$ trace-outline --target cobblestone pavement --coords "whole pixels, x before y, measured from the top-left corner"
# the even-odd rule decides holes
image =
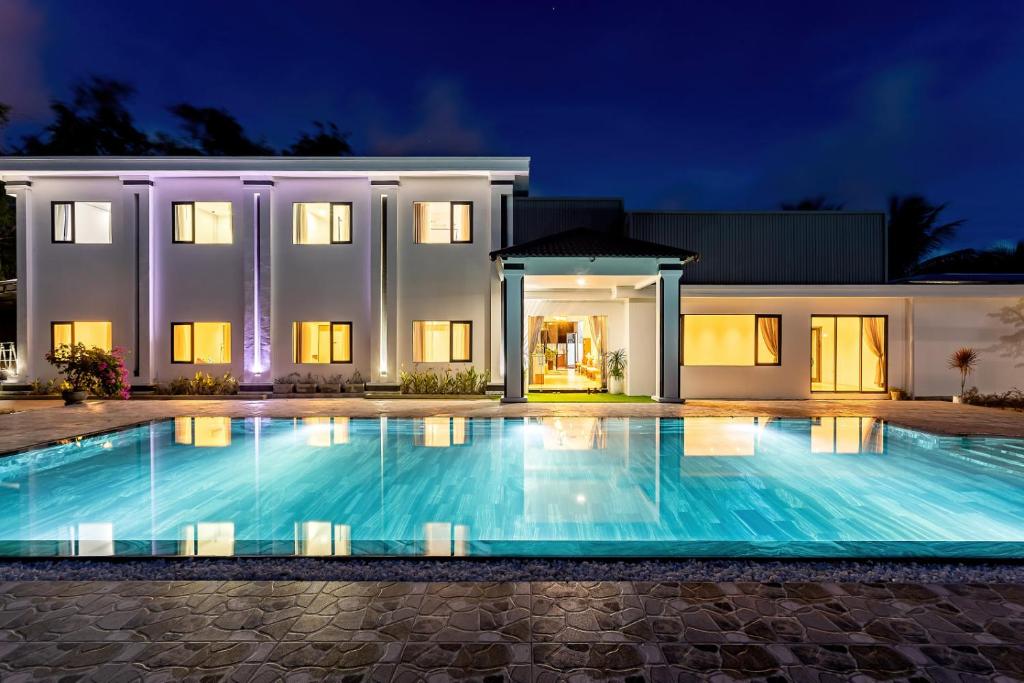
[[[209,582],[28,582],[0,584],[0,680],[216,680],[267,681],[280,679],[524,681],[587,680],[627,681],[746,680],[868,680],[1011,681],[1024,679],[1024,584],[930,585],[919,584],[550,582],[527,583]]]
[[[761,416],[801,418],[828,416],[860,416],[881,418],[894,424],[941,434],[1024,437],[1024,413],[937,401],[838,400],[758,401],[689,401],[685,404],[555,404],[533,403],[505,405],[496,400],[319,398],[250,400],[241,398],[224,400],[185,399],[173,400],[93,400],[70,408],[50,401],[8,400],[0,402],[2,408],[18,411],[10,414],[0,414],[0,453],[146,421],[178,416],[267,417],[293,417],[343,415],[353,417],[451,415],[473,417],[560,416],[615,417]]]

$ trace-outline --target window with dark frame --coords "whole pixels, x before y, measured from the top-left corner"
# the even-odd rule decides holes
[[[318,322],[295,321],[293,325],[293,363],[298,364],[352,364],[352,323],[348,321]],[[313,325],[329,327],[329,361],[309,360],[306,351],[306,328]],[[315,355],[320,356],[319,343],[317,345],[318,351]]]
[[[52,201],[51,206],[51,244],[112,244],[112,203],[95,201]]]
[[[448,202],[413,202],[414,226],[414,242],[418,244],[468,244],[473,242],[473,201],[452,201]]]
[[[679,343],[680,347],[679,362],[681,366],[700,367],[763,367],[780,366],[782,358],[782,331],[780,314],[718,313],[690,314],[680,315]],[[713,353],[706,348],[700,352],[711,353],[712,357],[686,359],[687,317],[693,333],[693,325],[702,324],[710,327],[709,332],[712,340],[719,339],[712,345]],[[739,346],[720,343],[723,332],[740,330],[744,340]]]

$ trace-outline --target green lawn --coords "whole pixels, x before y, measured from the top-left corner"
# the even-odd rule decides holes
[[[528,402],[545,403],[653,403],[651,396],[631,396],[620,394],[594,393],[529,393]]]

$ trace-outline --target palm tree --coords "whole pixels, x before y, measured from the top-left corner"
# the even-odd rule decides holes
[[[961,375],[961,387],[960,396],[964,395],[966,381],[969,374],[973,372],[980,356],[973,348],[967,347],[962,347],[950,355],[949,363],[949,367],[959,371]]]
[[[902,196],[892,195],[889,199],[888,248],[889,279],[911,275],[920,263],[953,237],[958,229],[966,220],[961,219],[941,224],[939,217],[947,204],[931,205],[922,195],[912,195]]]
[[[784,211],[841,211],[844,207],[844,203],[831,203],[824,194],[803,198],[796,202],[784,202],[780,203],[779,208]]]

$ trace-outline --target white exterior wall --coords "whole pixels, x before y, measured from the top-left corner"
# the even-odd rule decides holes
[[[907,344],[904,298],[837,297],[737,298],[716,297],[700,298],[688,297],[684,285],[682,300],[682,314],[778,314],[782,315],[781,344],[782,364],[777,366],[732,367],[680,366],[681,390],[683,398],[702,399],[796,399],[850,397],[878,398],[879,394],[853,394],[811,393],[810,388],[810,317],[817,314],[888,315],[888,377],[890,386],[906,387]]]
[[[242,379],[244,362],[243,346],[245,335],[245,271],[250,250],[251,231],[245,217],[251,215],[244,203],[249,195],[238,178],[163,178],[156,181],[153,193],[152,240],[154,244],[153,281],[153,380],[165,382],[180,376],[189,376],[200,370],[215,375],[229,372],[237,378]],[[178,201],[232,201],[233,240],[231,244],[172,244],[173,224],[172,203]],[[172,322],[229,322],[231,326],[231,360],[229,364],[199,365],[171,363],[171,326]]]
[[[365,379],[371,376],[370,341],[373,320],[370,309],[371,274],[370,270],[371,220],[369,179],[306,179],[284,178],[278,179],[273,190],[272,229],[272,366],[275,377],[295,372],[326,376],[341,374],[348,378],[357,368]],[[293,358],[292,323],[300,321],[344,321],[352,323],[352,364],[294,364]],[[293,204],[299,202],[352,202],[352,244],[293,245]]]
[[[29,382],[36,378],[51,379],[58,375],[43,357],[51,346],[51,321],[108,321],[112,323],[112,343],[132,353],[135,335],[135,309],[134,268],[135,237],[132,221],[124,208],[122,182],[116,178],[67,179],[63,178],[45,178],[33,182],[30,193],[32,224],[28,227],[32,232],[32,248],[26,251],[27,267],[32,271],[35,284],[27,317],[32,349],[19,351],[24,382]],[[111,244],[52,243],[51,206],[52,201],[88,201],[111,202]],[[133,358],[126,354],[126,367],[133,368]]]
[[[396,332],[397,364],[391,359],[391,367],[412,370],[412,329],[414,320],[472,320],[472,363],[420,363],[419,369],[452,367],[454,371],[471,365],[483,372],[490,364],[488,325],[490,318],[492,265],[489,256],[491,249],[491,188],[487,178],[433,178],[403,177],[397,196],[397,323]],[[468,244],[415,244],[414,239],[413,204],[420,201],[472,201],[473,241]]]
[[[958,372],[948,368],[948,359],[955,350],[965,346],[973,347],[980,355],[976,372],[968,378],[967,387],[975,386],[983,393],[1004,392],[1014,388],[1024,389],[1024,296],[991,298],[919,297],[913,301],[914,335],[914,391],[917,396],[947,396],[959,393],[960,377]]]

